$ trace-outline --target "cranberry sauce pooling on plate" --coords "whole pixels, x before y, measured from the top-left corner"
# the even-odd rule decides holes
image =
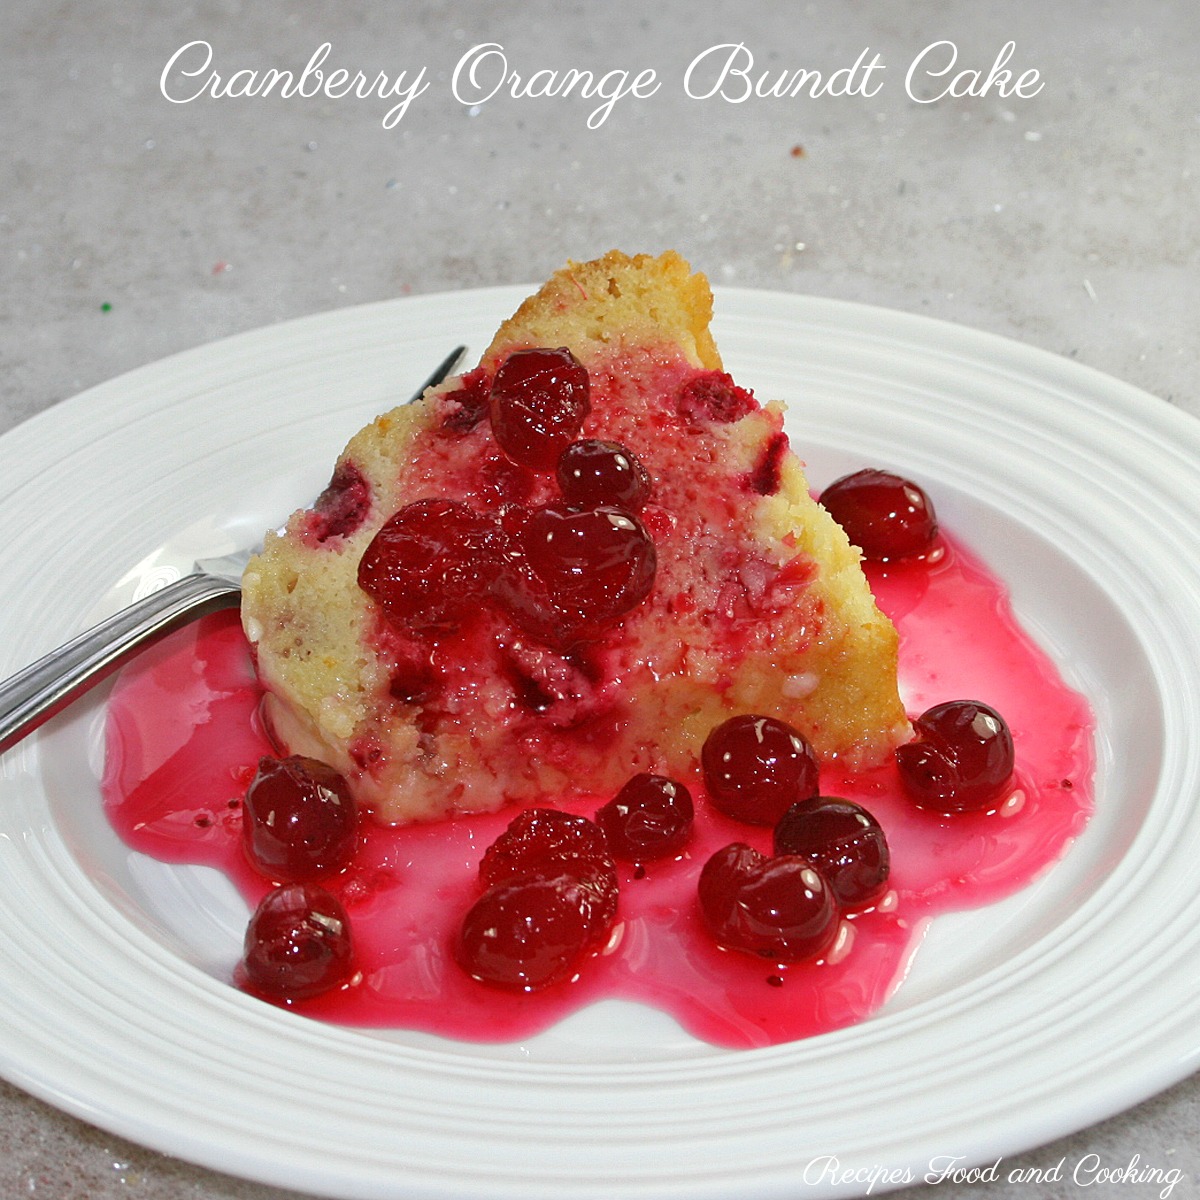
[[[768,1044],[843,1026],[876,1010],[899,979],[929,915],[1008,894],[1055,859],[1087,818],[1091,762],[1089,713],[1008,615],[1001,585],[938,528],[931,499],[914,482],[870,468],[830,485],[817,505],[787,444],[780,414],[726,376],[707,330],[711,295],[680,259],[612,256],[560,272],[505,325],[476,370],[375,421],[351,441],[314,509],[297,514],[246,571],[242,625],[214,617],[152,652],[121,679],[110,708],[105,798],[113,823],[133,846],[167,860],[205,862],[227,871],[254,909],[235,979],[249,992],[319,1017],[483,1039],[523,1038],[600,996],[639,1000],[669,1011],[693,1034],[729,1046]],[[178,733],[198,710],[209,714],[180,750]],[[897,644],[913,719],[899,702]]]

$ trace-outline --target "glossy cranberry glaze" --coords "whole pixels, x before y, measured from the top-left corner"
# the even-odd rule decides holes
[[[949,539],[936,570],[873,571],[870,576],[882,609],[896,620],[907,657],[906,687],[918,712],[948,695],[986,694],[1019,733],[1021,803],[996,814],[978,810],[947,817],[919,808],[903,793],[894,761],[859,775],[831,763],[822,769],[822,785],[869,808],[886,830],[892,856],[889,903],[846,913],[846,950],[778,968],[755,955],[722,951],[700,919],[696,888],[701,867],[710,855],[736,838],[725,816],[697,799],[696,823],[685,854],[651,867],[643,880],[631,865],[620,864],[622,938],[613,937],[565,983],[533,992],[482,986],[461,969],[452,956],[464,915],[480,892],[478,859],[509,823],[512,813],[492,813],[399,828],[363,820],[356,860],[336,884],[354,926],[356,960],[366,986],[344,986],[296,1006],[311,1017],[353,1027],[415,1029],[446,1038],[520,1043],[592,1003],[614,998],[659,1008],[696,1037],[729,1048],[762,1047],[845,1027],[877,1010],[902,977],[929,917],[998,901],[1043,875],[1083,831],[1092,808],[1094,723],[1083,696],[1064,684],[1053,663],[1015,624],[1002,584],[962,547]],[[237,613],[220,613],[188,626],[126,667],[108,703],[104,793],[106,815],[129,847],[162,863],[202,863],[231,879],[253,908],[268,888],[243,854],[241,808],[228,803],[248,786],[259,758],[272,752],[255,717],[262,699]],[[594,813],[598,800],[565,801],[570,812]],[[757,830],[753,842],[762,850],[769,831]]]
[[[634,776],[623,786],[614,798],[596,812],[596,823],[604,833],[613,856],[624,861],[639,863],[680,854],[690,838],[694,821],[694,805],[689,791],[683,784],[659,775],[644,773]]]
[[[699,878],[698,894],[703,921],[719,946],[755,954],[781,963],[818,957],[831,947],[838,931],[839,915],[832,891],[820,873],[805,858],[789,855],[767,858],[746,844],[736,843],[716,852],[706,863]]]
[[[243,844],[248,858],[254,867],[270,879],[284,882],[307,881],[344,869],[352,860],[357,844],[357,808],[344,778],[332,768],[315,759],[295,755],[284,759],[263,757],[243,802]]]
[[[1003,800],[1009,789],[1015,765],[1014,742],[1006,721],[993,707],[974,701],[951,701],[930,708],[913,723],[915,739],[896,749],[895,756],[902,784],[909,797],[921,807],[947,813],[990,808]]]
[[[353,971],[354,954],[349,925],[343,905],[332,895],[314,884],[292,883],[269,892],[259,904],[248,925],[244,943],[243,969],[249,986],[265,998],[285,1002],[309,999],[346,983]]]
[[[819,767],[815,752],[802,734],[787,724],[774,718],[749,714],[731,718],[715,728],[708,736],[702,748],[701,760],[708,793],[714,805],[731,817],[751,824],[774,825],[793,803],[817,795]]]
[[[776,855],[799,855],[813,864],[825,878],[839,903],[845,908],[858,908],[875,902],[886,892],[890,865],[890,854],[882,828],[867,810],[852,802],[832,797],[819,796],[793,804],[779,821],[774,830],[774,851]]]
[[[359,585],[380,606],[388,620],[400,628],[419,633],[453,629],[472,615],[486,598],[500,570],[502,539],[495,523],[461,502],[442,499],[425,499],[404,506],[381,527],[360,560],[357,577]]]
[[[515,462],[534,469],[553,470],[560,454],[578,435],[590,410],[590,389],[587,371],[567,348],[522,350],[510,354],[497,370],[490,387],[490,415],[493,434],[504,453]]]
[[[821,495],[820,502],[868,560],[885,561],[923,556],[933,549],[936,541],[938,525],[932,502],[918,485],[896,474],[876,469],[867,469],[843,477],[828,486]]]
[[[589,508],[607,505],[635,511],[641,508],[649,496],[651,485],[649,474],[634,454],[620,443],[595,439],[587,439],[568,444],[557,462],[556,475],[560,493],[566,503],[576,508]]]

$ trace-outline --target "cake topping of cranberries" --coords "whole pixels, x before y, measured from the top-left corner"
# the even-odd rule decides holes
[[[701,759],[707,790],[714,805],[731,817],[751,824],[774,825],[793,803],[817,795],[819,766],[814,750],[804,736],[785,722],[765,716],[741,715],[725,721],[709,734],[702,748]]]
[[[552,809],[534,808],[520,812],[486,852],[480,865],[480,878],[486,889],[464,918],[455,948],[456,961],[473,978],[501,987],[530,991],[561,981],[574,974],[585,955],[605,943],[617,912],[618,881],[604,834],[591,820]]]
[[[612,853],[616,858],[636,863],[677,855],[685,846],[691,834],[694,818],[694,807],[690,793],[683,784],[659,775],[644,773],[633,776],[613,799],[596,812],[596,823],[603,830]]]
[[[443,499],[426,499],[410,503],[394,514],[377,533],[359,562],[358,585],[381,606],[389,622],[417,633],[453,629],[479,608],[500,570],[502,538],[494,522],[460,502]]]
[[[676,398],[676,407],[680,415],[693,422],[731,423],[757,410],[760,406],[751,392],[735,384],[731,376],[723,372],[711,371],[694,376],[682,385]]]
[[[890,865],[890,854],[883,831],[873,816],[859,805],[838,798],[819,796],[793,804],[778,822],[774,831],[774,850],[777,855],[799,855],[813,864],[825,878],[839,903],[848,909],[872,904],[886,892]]]
[[[346,913],[339,900],[315,884],[293,883],[271,891],[259,905],[251,919],[245,936],[243,966],[248,985],[261,996],[284,1002],[307,999],[337,987],[350,979],[354,966],[353,945]]]
[[[562,453],[558,461],[556,472],[560,493],[567,504],[581,508],[611,505],[634,511],[640,509],[649,496],[651,485],[649,474],[633,453],[619,443],[594,439],[587,439],[570,443]]]
[[[555,349],[533,349],[514,352],[501,364],[492,381],[490,392],[490,412],[493,434],[506,455],[522,465],[541,470],[553,470],[560,454],[577,437],[590,410],[590,389],[587,371],[566,347]]]
[[[246,794],[243,809],[243,845],[250,862],[266,876],[278,881],[307,881],[345,868],[353,858],[357,843],[357,809],[344,777],[327,765],[310,757],[294,756],[282,759],[263,757]]]
[[[561,647],[599,636],[609,624],[636,608],[652,591],[657,564],[654,541],[637,516],[611,505],[579,510],[562,504],[552,504],[510,516],[509,557],[497,591],[514,621],[526,632],[552,646]]]
[[[726,948],[755,954],[781,963],[818,957],[830,948],[836,938],[840,918],[833,892],[818,870],[802,856],[788,855],[768,858],[744,843],[734,843],[715,853],[704,865],[699,879],[698,894],[703,921],[718,944]]]
[[[914,722],[915,739],[896,749],[895,756],[904,788],[916,805],[944,813],[986,809],[1002,801],[1011,782],[1015,763],[1014,743],[1006,721],[993,707],[974,701],[951,701],[930,708]]]
[[[820,498],[821,503],[868,560],[887,561],[928,555],[935,545],[938,525],[931,499],[918,485],[896,474],[876,469],[867,469],[840,478],[826,488]]]

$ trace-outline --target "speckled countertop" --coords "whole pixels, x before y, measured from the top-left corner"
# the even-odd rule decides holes
[[[536,280],[563,262],[610,249],[677,249],[721,283],[856,300],[936,316],[1011,337],[1095,367],[1200,416],[1196,195],[1200,109],[1194,87],[1200,20],[1193,0],[976,4],[963,0],[659,3],[414,3],[103,0],[7,0],[0,37],[0,95],[4,163],[0,178],[0,432],[91,385],[181,349],[283,319],[400,295]],[[282,1193],[167,1159],[109,1136],[0,1083],[0,1196],[266,1200]],[[1163,1184],[1115,1182],[1085,1188],[1068,1171],[1089,1153],[1112,1168],[1136,1162],[1180,1171],[1172,1196],[1198,1195],[1200,1088],[1194,1078],[1099,1126],[1006,1162],[1005,1170],[1068,1163],[1061,1183],[941,1184],[937,1196],[1158,1196]],[[245,67],[299,68],[327,41],[338,64],[393,72],[425,66],[430,86],[391,127],[378,99],[166,99],[159,80],[174,52],[191,42],[209,42],[219,74]],[[502,43],[515,70],[576,66],[653,70],[669,84],[650,97],[625,96],[590,130],[587,104],[557,100],[455,100],[447,81],[469,46]],[[702,48],[741,41],[762,70],[851,68],[866,46],[884,69],[850,76],[851,94],[793,100],[754,98],[740,104],[687,98],[676,84]],[[1010,40],[1013,79],[1031,70],[1021,94],[929,98],[949,77],[905,83],[906,65],[939,40],[957,45],[960,67],[987,69]],[[165,86],[182,98],[190,81],[178,71]]]

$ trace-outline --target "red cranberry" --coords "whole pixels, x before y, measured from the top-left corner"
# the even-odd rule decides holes
[[[757,410],[759,406],[751,391],[737,386],[727,373],[710,371],[695,376],[682,385],[676,397],[676,407],[681,416],[693,422],[731,423]]]
[[[313,510],[313,529],[317,541],[322,543],[333,537],[343,537],[355,531],[367,516],[371,506],[371,486],[354,462],[346,461],[338,464],[328,485],[316,500]]]
[[[820,497],[821,503],[868,560],[883,561],[927,555],[933,547],[939,529],[931,500],[918,485],[893,473],[874,469],[867,469],[843,477],[828,486]]]
[[[523,881],[569,876],[584,889],[576,894],[576,899],[586,904],[591,940],[596,943],[603,941],[616,915],[618,902],[618,880],[607,842],[601,829],[588,818],[546,808],[532,808],[519,813],[485,853],[480,865],[480,880],[488,888]]]
[[[692,830],[694,811],[691,795],[684,785],[662,776],[642,773],[632,777],[609,802],[596,813],[596,822],[605,834],[609,848],[616,858],[637,863],[678,854],[687,843]]]
[[[524,810],[513,818],[506,829],[486,850],[480,865],[480,880],[486,887],[532,876],[561,873],[576,861],[611,866],[609,847],[599,826],[588,818],[553,809],[536,807]]]
[[[574,442],[567,446],[558,460],[556,472],[560,492],[565,502],[573,507],[586,508],[609,505],[634,511],[642,507],[649,495],[651,484],[649,474],[639,460],[624,446],[615,442],[589,439]]]
[[[652,591],[657,563],[654,541],[637,517],[619,508],[605,506],[577,511],[564,505],[549,505],[513,517],[512,552],[498,586],[499,595],[516,624],[529,634],[551,646],[562,648],[600,636],[612,622],[636,608]]]
[[[259,905],[250,922],[245,937],[243,967],[251,988],[268,998],[287,1002],[310,998],[337,987],[349,978],[353,969],[353,948],[346,912],[337,899],[316,885],[293,883],[270,892]]]
[[[874,902],[886,891],[890,862],[890,854],[883,831],[873,816],[858,805],[838,798],[818,796],[793,805],[777,823],[774,833],[774,850],[777,855],[798,855],[810,861],[824,876],[839,903],[846,907],[861,907]]]
[[[911,799],[920,807],[945,812],[985,809],[1003,799],[1013,774],[1015,757],[1012,735],[1002,716],[991,707],[971,700],[942,703],[926,711],[914,724],[916,739],[895,750],[901,780]]]
[[[605,838],[599,827],[586,818],[551,809],[533,808],[520,812],[484,854],[479,875],[487,890],[466,913],[455,950],[457,962],[476,979],[502,987],[531,991],[564,980],[574,973],[585,954],[598,948],[607,938],[617,912],[618,882]]]
[[[577,436],[590,410],[590,391],[587,371],[567,348],[522,350],[513,353],[501,364],[492,382],[490,394],[490,413],[493,433],[502,450],[517,463],[534,469],[552,470],[560,454]]]
[[[839,925],[839,913],[832,891],[818,870],[801,856],[786,855],[768,859],[746,844],[736,843],[716,852],[706,863],[699,878],[698,891],[702,917],[714,939],[725,948],[756,954],[777,961],[796,961],[820,956],[833,944]]]
[[[267,877],[280,881],[306,881],[343,869],[352,860],[357,844],[357,813],[355,803],[344,778],[329,766],[314,759],[294,756],[282,759],[263,757],[247,792],[243,809],[243,847],[252,864]]]
[[[703,744],[701,758],[707,790],[714,805],[729,816],[751,824],[774,825],[793,803],[817,795],[819,768],[815,752],[802,734],[782,721],[759,715],[741,715],[727,720],[712,731]]]
[[[747,479],[747,483],[751,491],[764,496],[776,494],[782,485],[783,466],[789,449],[789,440],[786,433],[780,432],[773,435],[762,449],[757,463]]]
[[[500,569],[500,534],[494,523],[459,501],[426,498],[402,507],[378,532],[363,555],[358,568],[358,585],[381,606],[388,620],[399,627],[418,632],[453,629],[477,609],[489,591]]]
[[[473,978],[497,987],[531,992],[565,980],[573,974],[595,940],[585,885],[567,875],[546,878],[528,879],[491,888],[475,902],[464,918],[455,947],[455,960]]]

